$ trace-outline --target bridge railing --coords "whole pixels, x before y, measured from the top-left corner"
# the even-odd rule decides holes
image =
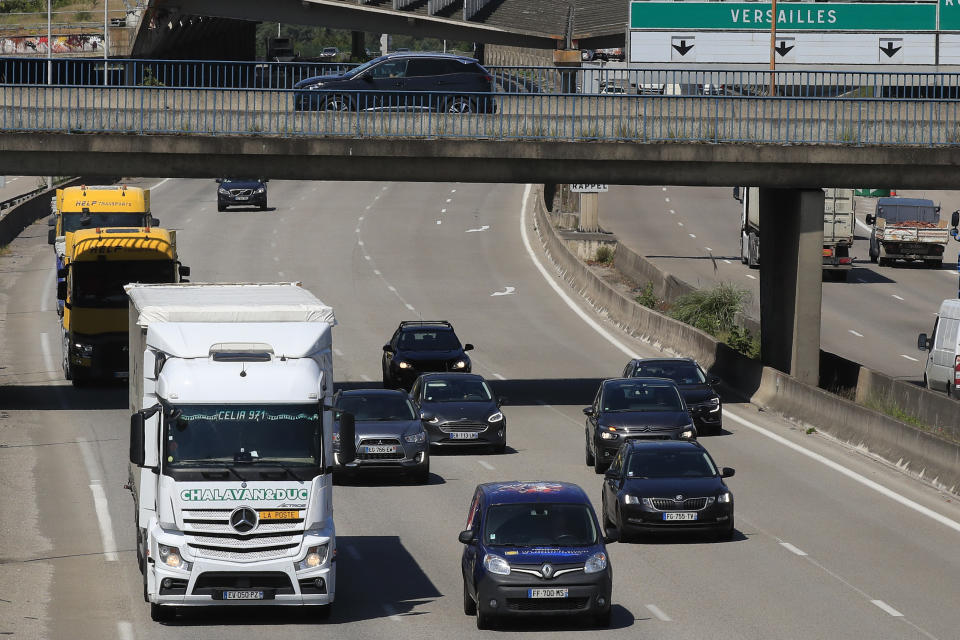
[[[0,131],[33,132],[315,137],[401,137],[503,140],[610,141],[634,142],[687,141],[710,143],[748,142],[781,144],[890,145],[954,146],[960,144],[960,100],[853,97],[774,97],[750,95],[687,95],[491,93],[473,94],[378,92],[338,92],[236,89],[57,87],[14,85],[0,90]]]
[[[791,97],[859,97],[929,99],[960,99],[960,73],[853,72],[837,71],[765,71],[706,69],[648,69],[640,67],[619,68],[590,66],[569,69],[550,67],[490,66],[497,93],[671,95],[717,95]],[[111,59],[105,64],[102,59],[54,59],[49,66],[46,60],[35,58],[0,58],[0,84],[47,85],[68,86],[159,87],[204,88],[291,89],[297,81],[316,76],[342,73],[356,66],[348,63],[300,62],[244,62],[189,60],[137,60]]]

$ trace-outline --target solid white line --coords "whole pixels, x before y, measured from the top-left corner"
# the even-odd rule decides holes
[[[40,311],[45,312],[51,310],[51,301],[55,296],[56,274],[56,270],[51,270],[45,283],[45,286],[41,289],[40,296]]]
[[[729,260],[725,259],[722,261],[727,264],[731,264],[733,263]]]
[[[751,274],[744,274],[749,278],[755,280],[757,279],[756,276],[755,276]]]
[[[52,351],[49,342],[49,337],[48,333],[44,332],[40,334],[40,341],[41,351],[44,363],[44,369],[48,372],[55,372],[55,363],[52,356]]]
[[[415,310],[415,307],[412,305],[408,303],[406,303],[405,306],[408,310],[413,311]]]
[[[483,460],[477,460],[478,464],[489,470],[495,470],[495,467],[492,465]]]
[[[154,190],[158,188],[173,178],[166,178],[161,181],[153,186],[149,187],[149,190]]]
[[[789,543],[785,542],[780,542],[779,544],[786,549],[792,553],[799,556],[807,556],[807,553],[803,551],[795,546]]]
[[[900,296],[895,294],[891,294],[891,296],[898,300],[903,301],[904,299],[904,298]]]
[[[398,622],[402,620],[400,616],[396,614],[396,610],[388,603],[383,604],[383,609],[392,621],[398,621]]]
[[[118,638],[121,640],[134,640],[135,637],[133,631],[133,627],[131,623],[127,621],[118,621],[117,625],[118,633]]]
[[[734,413],[725,407],[722,414],[739,424],[771,439],[825,465],[891,499],[960,533],[960,523],[915,502],[821,455],[807,449]],[[530,244],[526,226],[526,214],[532,185],[527,184],[524,191],[520,218],[522,239],[526,250],[537,269],[554,290],[575,313],[600,335],[616,348],[632,359],[640,356],[608,332],[574,303],[566,292],[562,290],[539,261]]]
[[[102,475],[99,467],[96,461],[92,445],[86,439],[81,437],[76,440],[80,449],[82,458],[91,483],[98,484],[102,483]]]
[[[851,329],[849,329],[848,332],[858,337],[864,337],[863,334]]]
[[[333,350],[336,356],[342,357],[344,355],[342,351],[340,349],[336,348],[333,349]]]
[[[502,375],[498,373],[494,373],[493,376],[501,380],[506,380],[505,376]]]
[[[372,379],[371,377],[366,375],[367,374],[360,374],[361,379],[365,381],[372,381]]]
[[[903,617],[903,614],[881,600],[875,600],[871,600],[871,603],[890,615],[894,617]]]
[[[660,620],[666,622],[672,621],[672,619],[663,612],[660,608],[653,604],[646,604],[645,607],[656,617]]]
[[[919,362],[919,360],[918,359],[905,354],[900,354],[902,358],[904,358],[914,362]]]
[[[960,522],[955,521],[859,474],[828,458],[803,447],[781,436],[755,424],[725,409],[724,414],[739,424],[765,436],[783,445],[828,467],[904,506],[938,522],[960,533]]]
[[[116,544],[113,533],[112,524],[109,512],[107,499],[102,484],[91,484],[89,486],[93,495],[94,505],[100,530],[102,544],[104,551],[104,557],[106,561],[117,561]]]

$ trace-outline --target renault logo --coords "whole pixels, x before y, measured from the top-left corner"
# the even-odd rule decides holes
[[[541,568],[541,573],[544,578],[549,579],[553,577],[554,569],[550,563],[544,563]]]
[[[258,522],[258,513],[254,510],[248,507],[240,507],[232,512],[229,519],[230,525],[239,533],[248,533],[256,527]]]

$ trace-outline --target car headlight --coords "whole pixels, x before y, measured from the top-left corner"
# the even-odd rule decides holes
[[[680,439],[691,439],[695,438],[695,431],[691,428],[687,428],[680,433]]]
[[[468,363],[464,360],[459,360],[453,364],[452,367],[454,369],[462,369],[466,368],[467,364]]]
[[[178,548],[161,544],[158,549],[160,560],[162,564],[168,567],[179,569],[186,571],[190,571],[192,567],[192,563],[184,560]]]
[[[502,575],[508,575],[512,572],[509,563],[503,558],[499,556],[491,554],[486,554],[483,559],[483,565],[486,570],[493,574]]]
[[[266,188],[264,187],[260,187],[256,189],[255,193],[264,193],[266,190]]]
[[[586,562],[584,568],[584,574],[591,574],[603,571],[607,568],[607,559],[606,554],[602,552],[598,552],[591,556]]]
[[[502,421],[504,417],[502,413],[498,411],[487,418],[487,422],[494,423]]]
[[[732,496],[730,492],[724,492],[717,497],[717,503],[730,503],[732,500]]]
[[[230,193],[227,189],[223,188],[219,188],[218,191],[219,194],[224,195],[230,195]]]
[[[421,430],[421,431],[411,434],[404,436],[405,441],[411,443],[423,443],[426,438],[425,432]]]
[[[614,440],[618,438],[618,434],[606,431],[602,431],[600,434],[600,438],[606,440]]]
[[[395,364],[401,369],[406,369],[413,368],[411,364],[405,361],[396,361],[395,359]]]
[[[315,90],[319,89],[323,87],[325,83],[320,82],[306,87],[309,90]]]
[[[640,501],[638,497],[631,495],[627,494],[623,496],[624,504],[639,504]]]
[[[314,546],[309,548],[304,559],[296,563],[296,567],[298,571],[316,568],[323,565],[326,561],[329,548],[329,543],[325,543],[320,545]]]
[[[75,343],[75,347],[79,352],[82,357],[91,357],[94,349],[93,345],[79,343]]]
[[[713,407],[719,406],[720,402],[720,401],[719,397],[715,396],[706,401],[706,404],[710,406],[715,406]]]

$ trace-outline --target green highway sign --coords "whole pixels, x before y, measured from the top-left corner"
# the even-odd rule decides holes
[[[939,0],[939,29],[947,31],[960,31],[960,0]]]
[[[777,31],[873,31],[888,32],[937,30],[937,5],[932,3],[879,3],[825,2],[810,3],[782,2],[777,6]],[[643,0],[635,0],[630,3],[630,29],[673,29],[770,31],[772,17],[771,4],[759,2],[662,2]],[[960,29],[960,0],[940,0],[942,29]],[[944,18],[948,15],[951,26],[947,26]]]

